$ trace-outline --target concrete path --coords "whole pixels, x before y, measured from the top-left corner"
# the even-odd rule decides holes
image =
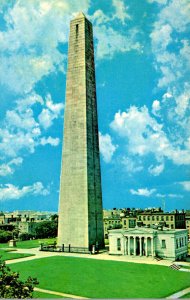
[[[93,255],[89,254],[67,253],[59,252],[49,252],[41,251],[40,252],[38,248],[32,248],[30,249],[17,249],[18,254],[19,253],[24,253],[33,254],[34,256],[9,260],[6,261],[7,264],[19,263],[22,262],[37,259],[48,257],[56,256],[73,257],[85,258],[103,260],[107,260],[125,262],[131,262],[145,264],[151,264],[169,266],[173,263],[172,262],[167,260],[162,260],[158,261],[156,260],[151,257],[147,257],[119,256],[109,255],[108,252],[104,252],[97,254]]]
[[[38,288],[34,288],[34,291],[36,291],[49,294],[54,295],[56,295],[68,298],[79,299],[90,299],[85,297],[84,297],[71,294],[62,293],[60,292],[52,291],[44,289]]]
[[[188,288],[187,288],[171,295],[168,297],[165,298],[167,299],[178,299],[187,294],[190,293],[190,287]]]

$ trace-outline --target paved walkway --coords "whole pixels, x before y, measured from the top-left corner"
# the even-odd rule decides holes
[[[119,256],[109,255],[108,252],[104,252],[97,254],[93,255],[89,254],[69,253],[57,252],[49,252],[41,251],[40,252],[38,248],[32,248],[30,249],[17,249],[18,254],[19,253],[24,253],[33,254],[34,256],[9,260],[6,261],[7,264],[19,263],[22,262],[37,259],[48,257],[56,256],[73,257],[86,258],[90,259],[107,260],[116,261],[127,262],[131,262],[145,264],[151,264],[169,266],[173,263],[172,262],[167,260],[163,260],[157,261],[158,260],[151,258],[153,257],[149,257]]]
[[[190,287],[188,288],[187,288],[171,295],[168,297],[165,298],[167,299],[178,299],[187,294],[190,293]]]
[[[79,299],[90,299],[85,297],[84,297],[71,294],[62,293],[60,292],[52,291],[44,289],[38,288],[34,288],[34,291],[36,291],[49,294],[54,295],[56,295],[68,298]]]

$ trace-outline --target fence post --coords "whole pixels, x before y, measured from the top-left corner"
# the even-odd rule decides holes
[[[64,244],[62,244],[62,252],[64,252]]]
[[[69,243],[69,253],[71,249],[71,245]]]

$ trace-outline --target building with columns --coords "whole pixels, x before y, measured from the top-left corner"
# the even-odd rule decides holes
[[[125,230],[123,229],[109,230],[109,254],[148,257],[148,256],[155,257],[159,257],[167,259],[176,260],[185,259],[187,255],[188,251],[188,246],[187,229],[181,230],[182,229],[172,230],[165,228],[159,229],[149,228],[135,227],[137,228]]]

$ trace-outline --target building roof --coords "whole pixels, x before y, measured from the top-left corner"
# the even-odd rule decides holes
[[[169,228],[158,229],[143,227],[134,227],[136,228],[126,229],[116,229],[108,230],[108,232],[112,234],[116,234],[120,233],[124,235],[127,234],[152,234],[156,233],[169,234],[173,234],[181,231],[187,230],[185,229],[167,229]]]

